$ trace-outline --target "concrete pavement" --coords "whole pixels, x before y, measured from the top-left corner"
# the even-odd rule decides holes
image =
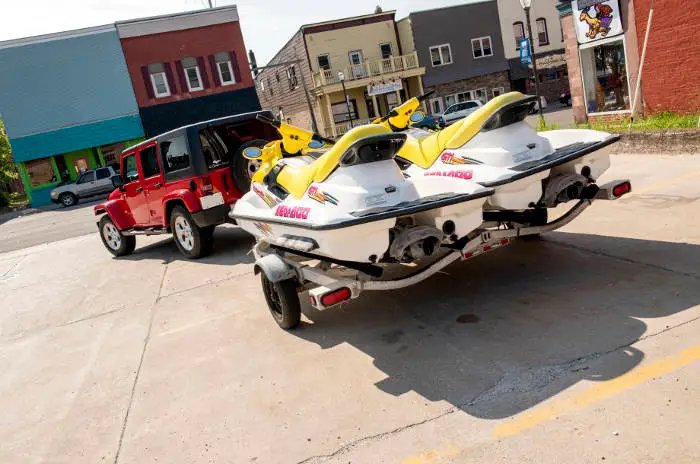
[[[469,262],[457,264],[419,285],[401,291],[368,294],[342,308],[321,313],[305,307],[305,322],[297,332],[280,331],[267,312],[258,279],[252,272],[249,238],[233,226],[218,229],[216,254],[199,262],[182,259],[169,239],[139,237],[137,251],[129,258],[111,259],[95,233],[0,254],[0,448],[0,462],[362,463],[555,462],[699,462],[700,411],[700,267],[700,157],[616,156],[607,178],[631,177],[635,194],[617,202],[595,204],[569,226],[538,241],[520,243]]]

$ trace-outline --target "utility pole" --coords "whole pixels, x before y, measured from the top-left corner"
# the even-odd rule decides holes
[[[213,8],[213,0],[208,0],[208,4],[210,9]]]
[[[257,67],[258,71],[270,68],[284,67],[293,64],[298,64],[300,69],[299,70],[301,76],[301,80],[302,86],[304,91],[312,122],[312,131],[317,133],[318,129],[317,122],[314,114],[311,100],[304,76],[303,69],[302,71],[301,66],[302,60],[296,59],[298,60],[293,60],[270,65]]]
[[[353,124],[352,113],[351,109],[350,102],[346,89],[344,81],[345,81],[344,73],[342,72],[338,72],[338,77],[341,83],[342,88],[344,95],[347,108],[347,111],[350,124],[350,127],[353,128]]]
[[[529,42],[530,42],[530,50],[533,68],[538,110],[539,110],[540,119],[541,123],[544,119],[541,99],[539,87],[539,79],[534,48],[534,44],[531,27],[530,10],[532,0],[520,0],[521,5],[525,11]]]

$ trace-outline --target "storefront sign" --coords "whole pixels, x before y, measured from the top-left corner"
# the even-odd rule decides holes
[[[543,69],[557,67],[562,66],[566,64],[566,56],[562,53],[556,53],[558,54],[553,54],[542,57],[536,59],[538,68]]]
[[[394,80],[392,81],[374,83],[370,83],[367,87],[367,92],[369,96],[379,95],[402,90],[402,84],[401,80]]]
[[[582,44],[622,34],[623,32],[620,16],[619,0],[596,1],[592,0],[572,0],[572,7],[576,29],[578,42]]]

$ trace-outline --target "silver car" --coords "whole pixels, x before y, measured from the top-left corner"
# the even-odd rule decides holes
[[[475,111],[483,105],[482,101],[476,100],[467,101],[456,103],[448,107],[440,117],[441,124],[445,126],[449,125],[454,122],[465,117]]]
[[[79,200],[84,198],[107,194],[114,190],[114,187],[111,180],[113,176],[118,175],[116,171],[110,167],[97,168],[99,169],[85,171],[73,182],[69,182],[61,184],[51,191],[50,197],[53,202],[62,204],[67,207],[75,205]]]

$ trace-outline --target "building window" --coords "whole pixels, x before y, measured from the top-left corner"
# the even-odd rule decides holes
[[[269,90],[270,96],[273,96],[274,94],[272,86],[269,78],[267,78],[267,85]]]
[[[286,70],[289,88],[290,91],[295,90],[298,85],[297,77],[296,74],[295,65],[293,65],[286,69]]]
[[[331,107],[334,123],[338,124],[349,121],[348,111],[348,107],[345,101],[342,102],[333,104],[332,103]],[[359,119],[355,100],[351,98],[350,103],[350,112],[352,113],[353,119]]]
[[[580,50],[580,56],[587,112],[592,113],[630,110],[630,102],[626,66],[624,42],[620,40],[602,45],[590,47]]]
[[[432,65],[434,67],[446,65],[452,63],[452,59],[451,50],[450,44],[443,44],[441,45],[429,47]]]
[[[448,108],[456,103],[456,95],[449,95],[445,97],[445,108]]]
[[[186,80],[189,91],[194,91],[203,90],[202,81],[199,68],[197,64],[197,59],[190,57],[182,59],[182,64],[186,78]]]
[[[487,88],[479,88],[481,89],[472,90],[455,94],[447,98],[453,97],[448,101],[448,106],[454,103],[458,103],[470,101],[479,100],[483,103],[486,103],[488,100]],[[450,101],[453,103],[449,103]]]
[[[219,78],[222,85],[231,85],[236,83],[231,62],[229,53],[225,52],[219,52],[215,54],[215,59],[218,75],[219,73]]]
[[[382,59],[386,59],[392,56],[392,47],[391,43],[383,43],[385,44],[380,44],[380,51]]]
[[[549,41],[547,27],[545,18],[539,18],[536,20],[536,24],[538,35],[538,41],[540,46],[548,45]]]
[[[476,38],[471,40],[473,55],[475,59],[486,57],[493,56],[491,44],[491,40],[490,35],[486,37]]]
[[[30,178],[31,186],[36,187],[41,186],[56,181],[56,175],[50,158],[45,158],[43,159],[29,161],[24,163],[25,167]]]
[[[493,88],[492,91],[493,97],[496,97],[501,95],[504,94],[504,87],[500,87],[496,88]]]
[[[260,81],[260,88],[261,92],[264,92],[265,90],[265,86],[264,81],[262,78]]]
[[[524,30],[524,26],[523,22],[519,21],[514,23],[513,24],[513,32],[516,45],[516,50],[520,50],[520,41],[525,37]]]
[[[328,54],[321,54],[323,55],[318,55],[317,58],[318,65],[321,70],[328,70],[331,68],[330,63],[330,59]]]
[[[443,108],[442,99],[440,98],[434,98],[429,100],[429,108],[431,112],[431,114],[435,115],[442,114],[444,110]]]
[[[167,97],[171,95],[171,92],[166,74],[165,72],[163,63],[156,63],[148,65],[151,82],[155,97],[159,98],[163,97]]]

